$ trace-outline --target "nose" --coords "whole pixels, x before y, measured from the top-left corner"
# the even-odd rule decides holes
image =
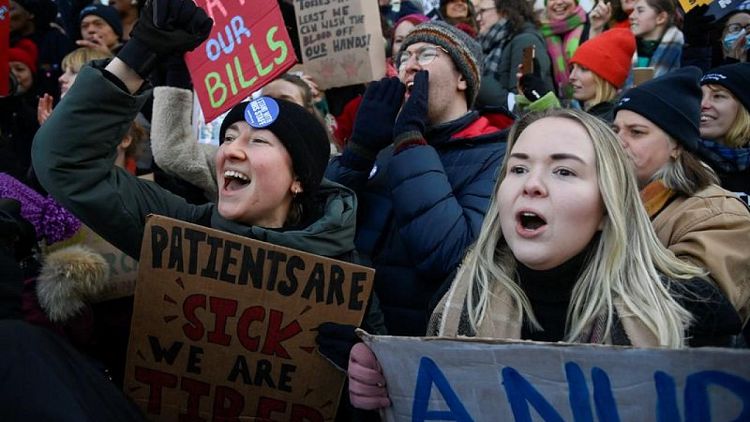
[[[628,151],[629,149],[629,144],[626,138],[623,134],[621,130],[617,135],[620,144],[624,150]]]
[[[241,145],[240,139],[235,139],[234,141],[227,143],[222,144],[221,148],[224,155],[227,160],[238,161],[246,160],[248,156],[245,150]]]
[[[523,187],[525,196],[536,197],[543,197],[547,195],[546,187],[541,175],[537,172],[532,171],[529,174],[524,183]]]
[[[701,102],[701,110],[705,110],[711,107],[710,101],[708,95],[703,95]]]

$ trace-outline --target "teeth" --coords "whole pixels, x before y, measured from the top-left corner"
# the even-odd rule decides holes
[[[521,213],[523,217],[536,217],[537,215],[535,213],[529,212],[523,212]]]
[[[244,174],[237,171],[231,170],[226,170],[224,173],[224,177],[227,178],[233,178],[241,180],[246,182],[250,180],[249,177]]]
[[[414,83],[412,80],[410,83],[409,81],[406,85],[407,88],[411,88],[414,84]]]

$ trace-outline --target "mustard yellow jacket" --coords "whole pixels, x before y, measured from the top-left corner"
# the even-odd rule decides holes
[[[660,241],[679,258],[690,262],[707,270],[710,276],[718,285],[738,312],[744,325],[750,316],[750,210],[736,195],[713,184],[690,197],[679,196],[652,217],[653,226]]]

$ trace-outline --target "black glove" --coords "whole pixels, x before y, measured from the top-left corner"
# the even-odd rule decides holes
[[[529,101],[533,102],[545,96],[550,91],[542,79],[538,76],[532,73],[528,73],[520,77],[521,79],[520,84],[523,91],[523,95]]]
[[[391,144],[393,140],[393,125],[404,97],[405,88],[398,78],[392,77],[370,83],[364,95],[355,119],[352,136],[350,141],[357,154],[370,161],[374,160],[379,151]]]
[[[158,59],[174,54],[181,54],[194,49],[204,41],[209,35],[214,21],[207,16],[204,10],[198,7],[190,0],[149,0],[142,9],[140,16],[134,28],[130,34],[131,38],[120,51],[117,56],[137,73],[145,79],[154,67]]]
[[[684,15],[684,22],[682,30],[684,35],[685,43],[692,47],[706,47],[710,46],[710,34],[712,25],[714,21],[714,17],[706,14],[709,8],[708,6],[697,6]]]
[[[329,322],[320,324],[318,328],[318,335],[315,339],[319,346],[319,352],[338,368],[343,371],[347,371],[350,352],[353,346],[362,340],[355,334],[356,327],[352,325],[347,325]]]
[[[166,62],[166,73],[165,82],[167,86],[188,89],[192,89],[192,83],[190,74],[183,57],[180,55],[171,55]]]
[[[36,246],[36,232],[34,226],[21,216],[21,203],[15,200],[3,197],[0,201],[0,249],[13,256],[15,260],[20,261],[32,255]]]
[[[24,283],[25,275],[19,263],[31,254],[36,243],[36,236],[34,228],[21,214],[21,206],[18,201],[11,199],[0,199],[0,319],[23,319],[22,304],[22,291]]]
[[[427,70],[421,70],[416,73],[413,80],[413,85],[409,97],[403,107],[396,120],[393,131],[394,139],[399,143],[419,139],[423,139],[428,117],[428,103],[429,75]]]

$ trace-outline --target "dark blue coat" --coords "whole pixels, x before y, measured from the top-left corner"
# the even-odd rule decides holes
[[[355,243],[360,254],[369,256],[376,271],[375,289],[381,301],[389,334],[425,336],[428,302],[441,283],[460,263],[467,248],[476,240],[493,191],[498,171],[504,156],[506,134],[474,111],[459,119],[428,131],[426,138],[429,144],[412,147],[394,155],[392,147],[382,150],[371,170],[359,170],[349,167],[347,161],[337,157],[329,165],[326,177],[353,189],[358,195],[359,205]]]

